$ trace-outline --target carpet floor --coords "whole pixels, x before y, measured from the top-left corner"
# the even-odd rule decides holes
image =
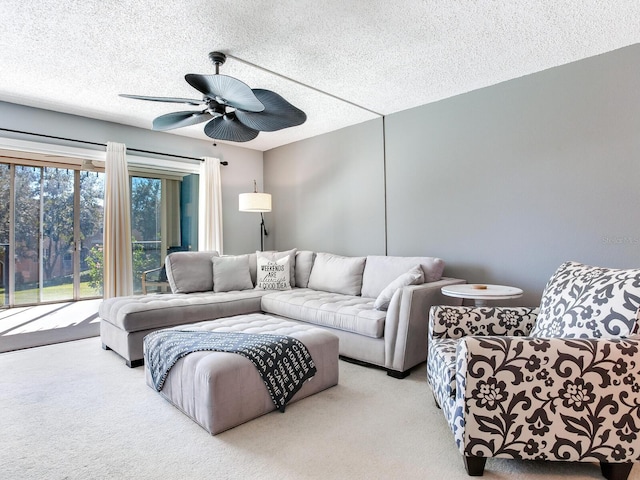
[[[145,384],[143,368],[129,369],[114,352],[101,350],[99,337],[0,354],[0,478],[9,480],[32,479],[348,479],[427,479],[468,480],[463,464],[441,412],[436,407],[426,382],[424,365],[415,368],[407,379],[391,379],[382,371],[340,361],[340,385],[290,405],[284,414],[274,412],[215,436],[211,436]],[[484,479],[602,479],[598,464],[585,464],[488,459]],[[640,480],[640,467],[635,466],[629,478]]]

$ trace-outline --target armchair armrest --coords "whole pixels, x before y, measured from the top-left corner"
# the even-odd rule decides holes
[[[146,296],[149,287],[153,286],[161,288],[163,291],[169,288],[169,284],[164,273],[165,266],[143,271],[142,276],[142,291]]]
[[[147,282],[152,282],[167,281],[160,278],[161,271],[163,267],[160,267],[148,270],[142,272],[142,279]]]
[[[480,335],[521,336],[528,335],[531,330],[539,312],[539,308],[519,307],[479,307],[447,306],[439,305],[431,307],[429,318],[429,341],[436,338],[458,339],[465,336]]]
[[[640,362],[638,358],[640,343],[639,339],[548,339],[525,337],[466,337],[459,342],[457,355],[456,390],[456,417],[451,423],[460,452],[467,457],[497,457],[575,461],[597,461],[603,463],[637,462],[640,452]]]

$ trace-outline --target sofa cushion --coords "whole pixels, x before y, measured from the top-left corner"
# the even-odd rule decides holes
[[[296,251],[295,274],[295,286],[302,288],[307,288],[311,272],[315,258],[315,252],[309,251]]]
[[[249,265],[249,255],[241,255],[237,256],[231,256],[215,257],[212,259],[213,267],[213,288],[214,292],[228,292],[230,291],[252,289],[253,285],[250,274]]]
[[[373,309],[373,300],[357,296],[351,296],[307,289],[296,288],[288,291],[272,292],[262,297],[262,310],[265,312],[322,326],[357,333],[368,337],[383,338],[386,312]]]
[[[441,279],[444,269],[444,261],[439,258],[433,257],[410,257],[388,256],[376,256],[372,255],[366,257],[366,265],[363,274],[361,295],[366,297],[373,298],[377,298],[385,287],[393,281],[399,276],[415,266],[419,264],[423,271],[425,283],[437,281]]]
[[[297,249],[295,248],[290,250],[284,251],[256,251],[256,255],[257,259],[261,258],[265,258],[272,261],[276,261],[282,258],[289,257],[289,265],[290,271],[289,275],[290,287],[296,287],[295,276],[295,269],[296,255]],[[257,284],[257,279],[255,283]]]
[[[366,259],[365,257],[348,257],[326,253],[317,253],[311,272],[308,284],[308,288],[327,292],[338,293],[346,295],[360,295],[362,284],[362,277]]]
[[[392,297],[397,290],[403,287],[411,285],[418,285],[424,283],[424,274],[422,269],[418,264],[408,271],[399,276],[383,289],[383,291],[379,294],[374,303],[374,308],[380,310],[387,310]]]
[[[186,294],[174,294],[127,296],[106,299],[99,305],[99,315],[101,319],[127,332],[132,332],[156,329],[208,320],[261,311],[261,298],[268,292],[263,290],[252,290],[215,293],[205,292]]]
[[[189,293],[213,290],[212,258],[218,256],[218,251],[205,251],[203,252],[175,252],[170,254],[166,257],[165,264],[167,276],[171,289],[173,293]]]
[[[290,278],[290,257],[286,256],[276,260],[272,260],[258,254],[257,259],[257,278],[256,289],[271,290],[287,290],[291,289]]]
[[[542,337],[585,338],[615,338],[626,337],[638,333],[638,310],[640,306],[640,269],[622,270],[590,266],[575,262],[565,262],[555,272],[545,287],[537,320],[531,332],[531,336]]]

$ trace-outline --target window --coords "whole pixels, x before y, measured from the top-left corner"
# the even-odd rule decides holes
[[[165,181],[155,178],[132,176],[131,181],[131,210],[134,293],[142,292],[141,280],[143,272],[149,270],[160,267],[164,260],[166,248],[163,248],[162,235],[162,213],[161,202],[163,191],[162,185]]]
[[[4,306],[25,305],[100,297],[102,289],[101,278],[92,278],[89,269],[88,257],[94,247],[102,244],[103,194],[104,174],[99,172],[83,172],[77,169],[43,165],[37,162],[27,165],[20,164],[16,163],[1,163],[0,168],[0,291]]]
[[[103,263],[104,173],[90,163],[70,158],[56,157],[55,164],[44,159],[3,157],[0,167],[0,307],[99,298],[103,293]],[[141,292],[141,278],[144,271],[161,267],[169,249],[178,250],[197,249],[197,193],[198,175],[183,173],[158,173],[148,168],[134,168],[130,178],[134,293]],[[91,170],[81,170],[87,164]]]

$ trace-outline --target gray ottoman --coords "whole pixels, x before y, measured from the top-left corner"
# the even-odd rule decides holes
[[[274,404],[257,370],[249,360],[238,354],[208,351],[190,353],[179,360],[169,372],[160,394],[171,403],[210,433],[214,435],[275,410]],[[317,374],[294,395],[289,404],[338,384],[338,337],[320,328],[262,314],[248,314],[179,326],[174,329],[203,331],[260,333],[292,336],[300,341],[308,348],[317,369]],[[150,372],[145,365],[146,383],[153,388]]]

